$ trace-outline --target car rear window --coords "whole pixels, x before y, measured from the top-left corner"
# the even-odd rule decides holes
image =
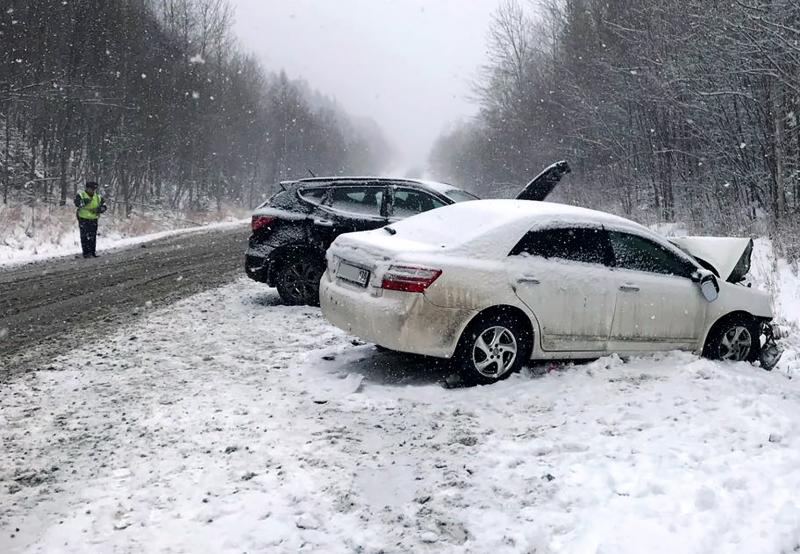
[[[331,196],[330,207],[335,210],[362,215],[380,216],[383,199],[384,187],[335,187],[331,192]]]
[[[427,193],[412,189],[402,188],[398,188],[394,193],[393,211],[392,214],[396,217],[408,217],[444,206],[443,202]]]
[[[328,190],[327,188],[307,188],[305,189],[301,189],[298,193],[303,200],[313,203],[318,205],[322,203]]]

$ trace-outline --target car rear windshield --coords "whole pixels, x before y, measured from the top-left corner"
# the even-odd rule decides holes
[[[455,204],[423,213],[391,224],[389,233],[400,238],[423,244],[434,245],[438,247],[453,247],[469,244],[487,239],[486,234],[504,224],[505,215],[501,212],[492,213],[492,210],[480,209],[466,209],[473,204],[468,202]],[[519,237],[513,237],[508,240],[513,241],[502,254],[504,257]],[[502,250],[506,246],[500,246],[497,251]]]
[[[327,188],[321,187],[315,188],[307,188],[301,189],[297,192],[303,199],[314,204],[321,204],[325,198],[327,192]]]

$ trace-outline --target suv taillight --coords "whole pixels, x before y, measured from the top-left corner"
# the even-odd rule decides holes
[[[272,216],[255,215],[252,216],[251,227],[254,232],[262,228],[270,225],[276,218]]]
[[[422,293],[442,274],[442,270],[408,266],[390,266],[388,270],[383,277],[381,288],[388,290],[417,293]]]

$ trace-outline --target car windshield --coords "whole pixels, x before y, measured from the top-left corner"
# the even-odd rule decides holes
[[[458,189],[451,189],[444,193],[446,197],[456,202],[462,202],[469,201],[477,200],[481,199],[477,196],[468,192]]]

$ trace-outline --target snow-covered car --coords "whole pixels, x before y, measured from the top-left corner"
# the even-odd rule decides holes
[[[428,181],[374,177],[320,177],[281,183],[282,190],[254,211],[252,218],[252,232],[245,257],[245,271],[250,278],[276,287],[283,301],[288,304],[318,304],[319,281],[325,268],[325,252],[336,237],[343,233],[375,229],[411,216],[458,202],[478,200],[476,196],[450,185]],[[546,168],[523,188],[516,198],[528,200],[544,200],[570,168],[566,161],[560,161]]]
[[[773,345],[770,321],[773,316],[769,294],[738,282],[749,268],[750,240],[696,237],[677,245],[634,222],[607,213],[554,203],[512,200],[485,200],[447,206],[377,230],[341,235],[327,251],[327,270],[321,282],[320,297],[324,316],[337,327],[387,349],[455,360],[464,380],[474,383],[490,383],[510,375],[530,359],[589,359],[616,352],[625,355],[677,349],[695,351],[713,359],[755,362],[762,351],[762,334]],[[706,254],[700,262],[692,252]]]

